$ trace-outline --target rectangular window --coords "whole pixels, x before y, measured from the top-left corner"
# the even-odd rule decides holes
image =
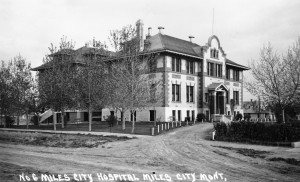
[[[186,69],[188,74],[194,74],[194,62],[190,61],[186,61]]]
[[[233,91],[233,99],[235,100],[235,104],[239,105],[239,91]]]
[[[172,57],[172,71],[179,72],[181,72],[181,59],[180,58]]]
[[[181,110],[178,110],[178,121],[181,121]]]
[[[172,117],[173,121],[176,121],[176,110],[172,110]]]
[[[180,101],[180,85],[178,84],[172,84],[172,101]]]

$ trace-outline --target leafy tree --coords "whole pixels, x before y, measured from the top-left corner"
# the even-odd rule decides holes
[[[13,90],[11,82],[12,74],[11,76],[10,70],[3,60],[2,62],[1,60],[0,75],[0,112],[1,126],[3,122],[4,128],[6,124],[5,119],[6,118],[2,116],[5,116],[10,115],[12,106],[13,96]]]
[[[77,105],[75,98],[74,78],[76,74],[76,68],[75,53],[74,49],[75,43],[72,41],[68,41],[66,37],[62,37],[60,42],[58,50],[52,43],[49,48],[50,54],[45,56],[43,68],[38,73],[39,78],[38,80],[39,90],[40,104],[47,108],[51,108],[57,111],[61,111],[61,118],[62,128],[64,128],[64,118],[65,110],[69,108],[76,107]],[[54,130],[56,130],[56,122],[54,118]]]
[[[252,94],[261,96],[264,101],[270,105],[277,105],[280,107],[282,114],[282,121],[285,122],[285,114],[284,114],[286,107],[287,107],[299,101],[300,74],[300,73],[300,36],[292,47],[288,49],[287,53],[281,57],[276,54],[270,44],[268,46],[264,46],[261,51],[260,61],[252,61],[250,66],[254,80],[246,82],[246,87]]]
[[[34,80],[30,71],[31,67],[29,62],[28,64],[25,59],[20,54],[9,61],[7,65],[2,61],[0,75],[1,73],[1,113],[8,115],[17,115],[17,124],[19,124],[19,115],[26,114],[27,118],[27,123],[26,121],[27,129],[29,123],[28,118],[28,114],[35,111],[36,105],[36,94],[37,94]]]

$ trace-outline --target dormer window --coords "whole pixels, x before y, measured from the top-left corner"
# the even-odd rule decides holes
[[[214,48],[215,49],[211,49],[210,51],[211,55],[211,59],[212,58],[218,59],[219,57],[219,51],[218,50]]]

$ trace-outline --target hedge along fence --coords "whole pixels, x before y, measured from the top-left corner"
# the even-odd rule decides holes
[[[215,139],[220,140],[230,140],[237,141],[250,140],[268,142],[291,142],[300,141],[300,128],[295,125],[289,124],[270,123],[252,122],[247,122],[244,121],[240,122],[233,122],[226,124],[222,122],[213,124],[216,131]]]

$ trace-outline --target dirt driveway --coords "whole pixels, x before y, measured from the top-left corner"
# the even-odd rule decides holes
[[[37,176],[45,173],[52,174],[67,174],[73,180],[80,179],[78,175],[74,179],[74,174],[91,174],[94,181],[102,181],[97,175],[110,173],[113,174],[135,174],[140,181],[194,181],[193,172],[197,181],[298,181],[300,178],[300,166],[289,164],[283,161],[271,161],[272,158],[292,158],[300,161],[300,150],[296,149],[280,147],[271,147],[211,141],[206,139],[208,134],[212,129],[212,123],[206,123],[197,125],[180,128],[170,133],[158,136],[107,143],[96,148],[62,148],[22,145],[9,144],[0,143],[0,181],[25,181],[19,175],[23,173],[30,176],[34,172]],[[86,179],[82,177],[80,181],[91,181],[86,176]]]

